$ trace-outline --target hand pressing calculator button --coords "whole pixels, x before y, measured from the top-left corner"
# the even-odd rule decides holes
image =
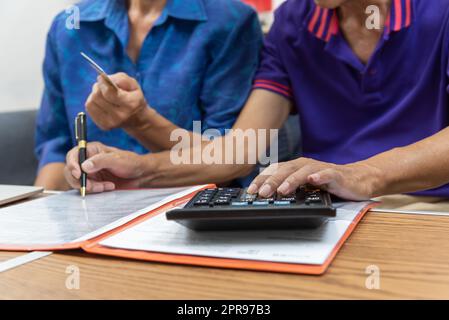
[[[248,194],[246,189],[230,188],[207,189],[199,192],[181,209],[176,209],[166,213],[167,219],[175,221],[195,230],[230,230],[253,229],[278,229],[309,228],[318,227],[330,217],[335,217],[336,211],[332,204],[330,195],[326,192],[306,186],[299,188],[295,194],[286,196],[276,194],[270,198],[264,198],[252,194]]]

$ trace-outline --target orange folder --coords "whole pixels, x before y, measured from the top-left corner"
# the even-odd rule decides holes
[[[370,209],[376,205],[375,203],[368,205],[358,214],[334,248],[323,265],[316,265],[285,263],[259,261],[198,256],[133,250],[120,249],[107,247],[100,245],[101,241],[126,229],[136,225],[159,214],[163,214],[168,210],[185,202],[181,200],[176,202],[162,207],[157,210],[146,215],[142,216],[122,227],[104,234],[83,244],[82,248],[87,252],[94,254],[98,254],[139,260],[157,262],[199,266],[223,268],[236,269],[240,269],[286,273],[318,275],[325,273],[338,252],[346,240],[347,240],[363,217]]]

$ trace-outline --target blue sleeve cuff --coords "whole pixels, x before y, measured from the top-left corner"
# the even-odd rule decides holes
[[[41,145],[38,145],[36,149],[36,155],[39,161],[38,171],[40,170],[46,165],[52,163],[65,163],[66,159],[66,153],[70,150],[71,146],[70,142],[70,138],[66,137],[60,137],[53,140],[47,142]]]

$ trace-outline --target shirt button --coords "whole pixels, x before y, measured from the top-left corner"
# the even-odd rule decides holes
[[[369,70],[369,75],[373,76],[377,74],[377,69],[374,68]]]

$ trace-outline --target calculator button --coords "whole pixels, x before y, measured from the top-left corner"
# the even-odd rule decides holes
[[[226,205],[230,204],[230,203],[229,199],[218,199],[214,201],[214,204],[217,205]]]
[[[287,201],[291,203],[295,203],[296,202],[296,198],[294,197],[285,197],[278,200],[281,201]]]
[[[248,202],[244,201],[234,201],[230,204],[233,206],[247,206],[249,205]]]
[[[223,201],[230,201],[230,197],[222,196],[218,196],[220,197],[216,197],[215,200],[218,201],[218,200]]]
[[[194,205],[197,206],[208,206],[210,202],[209,200],[198,200],[194,202]]]
[[[286,205],[290,205],[292,203],[289,201],[284,201],[278,200],[280,201],[274,201],[274,205],[282,206]]]
[[[269,204],[270,202],[266,200],[256,200],[258,201],[254,201],[252,204],[256,206],[265,206]]]
[[[321,202],[321,198],[318,196],[309,196],[305,199],[306,203],[308,202],[309,203],[319,203]]]

